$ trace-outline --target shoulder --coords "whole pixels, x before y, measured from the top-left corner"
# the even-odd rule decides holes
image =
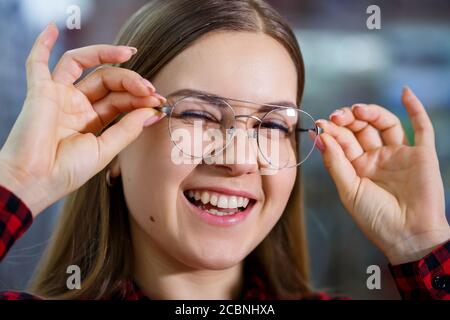
[[[0,292],[0,300],[42,300],[40,297],[33,295],[29,293],[24,292],[12,291],[2,291],[4,292]]]

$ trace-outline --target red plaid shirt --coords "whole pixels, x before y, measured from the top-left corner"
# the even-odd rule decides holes
[[[443,299],[450,300],[450,240],[447,243],[437,248],[420,260],[394,266],[389,264],[389,268],[403,299]],[[21,200],[8,190],[0,186],[0,262],[17,239],[29,228],[33,219],[30,211]],[[263,280],[256,272],[247,277],[242,299],[249,300],[258,300],[277,299],[266,287]],[[124,284],[124,294],[119,298],[127,300],[143,300],[148,299],[134,281],[130,280]],[[22,292],[6,291],[8,292],[0,292],[0,299],[10,300],[33,299],[41,299],[36,296]],[[303,298],[304,299],[326,300],[337,299],[346,299],[319,292]]]

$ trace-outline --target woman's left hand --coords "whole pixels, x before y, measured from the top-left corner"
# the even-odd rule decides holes
[[[320,136],[319,147],[322,151],[325,166],[334,180],[342,203],[368,238],[384,253],[391,263],[395,265],[420,259],[438,246],[450,239],[450,227],[445,216],[445,205],[444,192],[435,145],[434,132],[432,124],[423,105],[409,88],[405,88],[402,95],[402,101],[406,109],[414,129],[415,141],[414,145],[409,145],[399,119],[385,108],[371,104],[358,104],[349,108],[345,107],[334,112],[328,120],[321,119],[316,122],[324,131]]]

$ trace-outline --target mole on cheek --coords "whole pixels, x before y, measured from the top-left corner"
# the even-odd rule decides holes
[[[153,216],[150,216],[150,220],[153,222],[155,222],[155,218],[154,220]]]

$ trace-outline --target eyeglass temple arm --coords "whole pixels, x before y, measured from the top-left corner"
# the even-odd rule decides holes
[[[168,105],[164,105],[159,107],[154,107],[154,109],[158,110],[158,111],[167,115],[169,115],[172,109],[172,106]]]
[[[306,132],[311,131],[315,131],[319,136],[323,131],[324,130],[320,127],[316,126],[315,128],[296,128],[295,131]]]

